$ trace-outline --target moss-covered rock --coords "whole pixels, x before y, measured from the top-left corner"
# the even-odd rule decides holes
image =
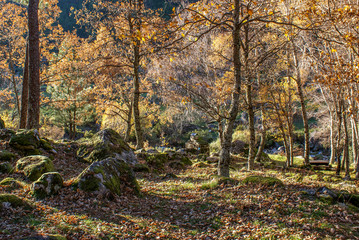
[[[184,163],[183,163],[180,161],[173,161],[169,163],[169,167],[176,169],[184,169],[185,167]]]
[[[2,140],[9,141],[11,137],[15,134],[15,131],[8,129],[0,129],[0,140]]]
[[[98,161],[111,157],[123,160],[127,163],[133,166],[138,163],[137,159],[133,151],[129,146],[117,132],[111,129],[105,129],[95,134],[92,138],[82,141],[77,152],[78,159],[86,161],[91,163]]]
[[[100,192],[98,193],[109,191],[115,194],[119,195],[126,190],[130,190],[136,194],[140,194],[140,190],[132,168],[124,161],[118,160],[114,158],[109,158],[93,163],[82,172],[73,183],[73,186],[81,189],[85,191],[94,192]]]
[[[157,169],[160,169],[164,168],[165,163],[169,162],[170,158],[168,153],[150,153],[152,154],[147,154],[145,157],[146,162],[153,167]]]
[[[38,149],[41,145],[39,133],[36,129],[27,130],[29,129],[21,129],[14,135],[10,138],[9,145],[18,150],[25,151]]]
[[[5,129],[5,123],[0,117],[0,129]]]
[[[44,138],[41,138],[40,140],[40,144],[41,148],[43,148],[45,150],[52,150],[53,148],[49,140]]]
[[[26,184],[22,182],[13,178],[9,178],[11,177],[3,179],[0,183],[1,186],[5,186],[11,189],[19,189],[24,187],[25,185]]]
[[[11,194],[0,194],[0,210],[3,208],[13,207],[14,208],[18,207],[22,207],[26,209],[30,209],[32,208],[30,204],[27,201],[20,198],[15,195]]]
[[[0,173],[10,173],[14,170],[13,169],[12,165],[8,162],[2,162],[4,163],[0,163]]]
[[[30,180],[34,181],[40,178],[42,174],[46,173],[47,172],[52,172],[54,171],[54,167],[52,162],[48,157],[39,155],[33,155],[35,156],[30,156],[19,159],[16,164],[16,169],[17,173],[22,171]]]
[[[13,161],[11,160],[15,159],[16,155],[6,150],[1,150],[0,153],[0,162],[7,161]]]
[[[144,164],[136,164],[133,168],[134,172],[150,172],[150,167],[149,169],[148,165]]]
[[[283,184],[284,183],[280,180],[276,178],[272,177],[265,177],[258,175],[253,175],[248,177],[243,180],[243,183],[248,184],[257,184],[269,186],[277,185],[282,186]]]
[[[188,165],[189,166],[193,164],[191,160],[187,157],[186,156],[182,156],[180,159],[181,163],[185,164],[183,165]]]
[[[33,195],[37,198],[42,199],[48,196],[54,195],[58,193],[59,189],[63,188],[63,179],[61,175],[57,172],[50,172],[43,174],[39,179],[32,184],[31,188]]]

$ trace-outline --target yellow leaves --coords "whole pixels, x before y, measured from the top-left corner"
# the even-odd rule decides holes
[[[337,52],[337,50],[333,48],[331,50],[332,54],[333,53]]]

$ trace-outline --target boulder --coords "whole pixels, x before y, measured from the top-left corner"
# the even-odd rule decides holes
[[[149,169],[148,165],[144,164],[136,164],[133,168],[134,172],[150,172],[150,167]]]
[[[26,209],[30,209],[32,208],[30,204],[27,201],[20,198],[15,195],[11,194],[0,194],[0,210],[2,210],[4,208],[13,208],[22,207]]]
[[[192,134],[189,141],[185,144],[186,149],[189,149],[196,150],[201,153],[208,153],[209,151],[209,144],[210,140],[206,139],[205,137],[199,136],[196,134]]]
[[[12,165],[8,162],[2,162],[4,163],[0,163],[0,173],[10,173],[14,170],[13,169]]]
[[[0,116],[0,129],[5,129],[5,123],[1,118]]]
[[[132,150],[129,146],[117,132],[111,129],[105,129],[97,133],[91,138],[81,142],[77,154],[78,158],[81,160],[92,163],[98,161],[111,157],[125,161],[128,164],[132,166],[136,165],[138,163],[137,158]]]
[[[16,171],[19,172],[23,172],[30,180],[34,181],[40,178],[42,174],[46,173],[47,172],[52,172],[54,171],[54,167],[52,162],[48,157],[39,155],[32,155],[34,156],[30,156],[19,159],[16,164]]]
[[[0,162],[5,161],[12,161],[16,156],[16,155],[6,150],[1,150],[0,153]]]
[[[82,172],[76,179],[73,183],[73,186],[85,191],[92,192],[104,193],[109,191],[114,194],[119,195],[128,189],[138,195],[140,192],[139,186],[135,177],[133,169],[126,162],[111,157],[106,159],[99,161],[93,163]]]
[[[15,134],[15,131],[8,129],[1,129],[0,127],[0,140],[9,141],[11,137]]]
[[[13,178],[8,177],[8,178],[3,179],[0,183],[1,186],[4,186],[11,189],[18,189],[23,188],[25,184],[22,182]]]
[[[10,139],[9,145],[18,150],[24,151],[35,150],[39,148],[41,144],[41,140],[39,134],[39,132],[35,129],[26,130],[28,129],[21,129],[23,130],[19,130],[15,135],[13,135]]]
[[[59,173],[57,172],[50,172],[43,174],[39,179],[32,184],[31,189],[35,197],[41,199],[46,198],[44,197],[49,196],[57,194],[59,189],[63,188],[63,179]]]
[[[272,177],[265,177],[258,175],[253,175],[248,177],[243,180],[243,183],[248,184],[258,184],[267,186],[271,186],[276,185],[283,186],[283,182],[280,180],[276,178]]]

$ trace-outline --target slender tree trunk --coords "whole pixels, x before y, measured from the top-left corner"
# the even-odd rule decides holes
[[[17,86],[15,78],[15,71],[13,62],[12,58],[11,49],[10,43],[9,46],[9,59],[10,65],[11,77],[11,81],[13,85],[15,95],[16,107],[19,115],[20,113],[20,103],[18,93]]]
[[[264,115],[262,107],[261,108],[262,124],[261,134],[261,138],[259,147],[255,158],[255,162],[260,162],[261,160],[262,154],[264,149],[266,138],[266,126],[264,121]]]
[[[255,136],[254,117],[254,112],[252,98],[252,86],[249,84],[247,84],[246,87],[246,98],[248,107],[249,127],[250,136],[249,143],[248,165],[248,170],[253,170],[254,168],[255,148]]]
[[[305,103],[302,86],[301,81],[297,82],[297,89],[300,102],[304,128],[304,135],[305,139],[304,150],[304,159],[305,165],[309,165],[310,146],[309,141],[310,138],[309,133],[309,127],[307,113]]]
[[[343,113],[344,133],[345,135],[344,154],[345,168],[345,179],[349,180],[350,178],[350,173],[349,168],[350,164],[349,155],[349,136],[347,124],[347,117],[346,113]]]
[[[127,142],[129,141],[131,131],[132,127],[131,121],[132,119],[132,103],[131,103],[128,108],[128,113],[126,122],[127,126],[124,140]]]
[[[241,88],[241,73],[240,50],[240,24],[239,20],[240,8],[240,0],[234,0],[234,6],[233,17],[234,27],[232,32],[233,46],[233,53],[234,75],[234,83],[233,90],[231,98],[231,104],[228,118],[226,121],[225,127],[223,133],[223,139],[221,143],[221,148],[220,157],[218,165],[218,175],[225,177],[229,177],[229,173],[230,155],[232,140],[233,128],[235,120],[238,114],[239,99]]]
[[[140,94],[140,89],[139,68],[140,62],[139,51],[139,47],[140,41],[136,41],[138,42],[135,47],[134,45],[135,51],[134,72],[134,89],[133,108],[133,112],[134,120],[136,135],[136,149],[140,149],[143,148],[143,133],[141,123],[139,106]]]
[[[28,9],[28,18],[29,40],[29,102],[28,109],[27,128],[39,128],[40,112],[40,59],[39,36],[39,27],[38,12],[39,0],[29,0]]]
[[[340,148],[341,136],[341,128],[342,122],[341,103],[338,103],[340,104],[339,108],[337,112],[338,121],[337,126],[338,135],[337,139],[336,148],[337,155],[336,153],[337,164],[336,175],[340,176],[341,165],[341,161],[340,156],[341,158],[341,152],[342,152]],[[339,101],[341,102],[341,100]]]
[[[353,159],[353,163],[356,164],[357,160],[358,153],[357,148],[358,148],[357,135],[356,126],[357,126],[354,116],[351,120],[351,125],[352,129],[351,134],[352,132],[352,151]]]
[[[329,110],[330,116],[330,144],[331,148],[330,163],[331,165],[334,164],[335,160],[336,152],[335,142],[334,131],[334,124],[333,113],[330,111]]]
[[[23,80],[22,87],[21,104],[20,123],[20,127],[21,129],[25,129],[26,128],[27,116],[28,107],[29,93],[29,71],[28,73],[29,67],[28,68],[29,62],[29,50],[28,41],[27,39],[26,47],[25,60],[24,67]]]

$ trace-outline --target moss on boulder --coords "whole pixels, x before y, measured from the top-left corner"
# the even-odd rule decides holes
[[[136,164],[133,168],[134,172],[150,172],[150,167],[149,169],[148,165],[144,164]]]
[[[59,173],[57,172],[49,172],[44,174],[39,178],[39,179],[32,184],[31,188],[33,195],[37,198],[42,199],[48,196],[57,194],[59,189],[63,188],[63,179]]]
[[[12,207],[14,208],[19,207],[23,207],[26,209],[30,209],[32,208],[30,204],[27,201],[20,198],[15,195],[11,194],[0,194],[0,209]]]
[[[35,129],[29,129],[31,130],[25,129],[21,129],[14,135],[10,138],[10,140],[9,145],[18,150],[25,151],[38,149],[40,146],[40,139],[39,132]]]
[[[13,161],[11,160],[15,159],[16,155],[6,150],[1,150],[0,153],[0,162],[5,161]]]
[[[98,192],[100,193],[108,191],[118,195],[127,190],[134,192],[136,194],[140,194],[140,190],[132,168],[124,161],[119,160],[114,158],[109,158],[93,163],[82,172],[73,183],[73,186],[85,191],[92,192]]]
[[[24,172],[25,176],[27,176],[30,180],[34,181],[40,178],[42,174],[46,173],[47,172],[52,172],[54,171],[54,167],[52,162],[48,157],[39,155],[33,155],[35,156],[30,156],[22,158],[17,161],[16,167],[16,171],[19,172]]]
[[[12,165],[8,162],[2,162],[4,163],[0,163],[0,173],[10,173],[14,170],[13,169]]]
[[[15,134],[15,131],[8,129],[0,129],[0,140],[2,140],[9,141],[11,137]]]
[[[282,186],[283,184],[284,183],[280,180],[276,178],[272,177],[265,177],[258,175],[253,175],[248,177],[243,180],[243,183],[248,184],[257,184],[269,186],[277,185]]]
[[[137,159],[133,151],[129,146],[117,132],[111,129],[105,129],[95,134],[92,138],[82,141],[77,152],[78,159],[86,161],[91,163],[98,161],[111,157],[118,159],[120,159],[133,166],[138,163]]]
[[[24,187],[25,185],[26,184],[22,182],[13,178],[9,178],[11,177],[3,179],[0,183],[1,186],[5,186],[11,189],[19,189]]]

